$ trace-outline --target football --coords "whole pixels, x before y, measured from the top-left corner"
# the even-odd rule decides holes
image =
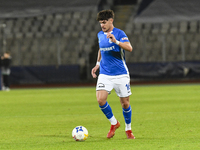
[[[75,141],[85,141],[87,139],[88,135],[88,130],[83,126],[77,126],[73,129],[72,133],[72,137],[73,137]]]

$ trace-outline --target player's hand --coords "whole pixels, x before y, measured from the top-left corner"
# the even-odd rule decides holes
[[[91,70],[91,74],[93,78],[96,78],[97,77],[96,72],[99,68],[99,65],[97,65]]]
[[[110,33],[107,33],[107,38],[108,38],[114,43],[116,43],[116,39],[114,35]]]

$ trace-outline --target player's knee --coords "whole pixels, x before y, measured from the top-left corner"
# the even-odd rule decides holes
[[[126,109],[129,108],[129,104],[130,105],[128,101],[123,102],[121,103],[122,107],[122,108]]]
[[[102,106],[106,103],[106,99],[100,95],[97,95],[97,101],[100,106]]]
[[[102,106],[106,103],[107,97],[108,94],[104,91],[97,91],[96,95],[97,101],[98,102],[100,106]]]
[[[123,97],[125,98],[120,98],[120,103],[121,101],[122,108],[126,109],[129,108],[130,102],[129,101],[129,97]]]
[[[106,100],[100,97],[98,97],[97,100],[98,104],[101,106],[105,105],[106,101]]]

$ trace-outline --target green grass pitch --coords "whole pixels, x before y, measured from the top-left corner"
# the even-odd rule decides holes
[[[130,99],[132,108],[132,129],[136,139],[132,140],[127,139],[124,131],[125,127],[121,106],[119,100],[114,91],[108,96],[108,101],[112,108],[114,115],[120,121],[121,126],[116,132],[115,136],[111,139],[105,138],[110,127],[110,124],[99,108],[95,94],[95,87],[63,88],[29,89],[15,89],[8,92],[0,92],[0,149],[8,150],[189,150],[195,150],[200,149],[200,84],[181,84],[179,85],[162,85],[140,86],[131,86],[132,94]],[[83,142],[75,142],[71,134],[74,127],[79,125],[83,125],[88,129],[89,135],[88,139]]]

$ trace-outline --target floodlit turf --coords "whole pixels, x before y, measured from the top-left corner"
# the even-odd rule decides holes
[[[125,125],[119,100],[114,91],[109,96],[108,101],[112,108],[115,116],[121,123],[121,127],[116,132],[115,136],[111,139],[105,138],[110,127],[110,124],[99,108],[95,96],[95,87],[76,88],[44,89],[28,89],[12,90],[9,92],[0,92],[0,149],[23,150],[110,150],[189,150],[195,150],[200,149],[200,85],[195,85],[173,85],[151,86],[132,86],[131,107],[132,105],[132,128],[136,139],[132,140],[127,139],[124,131]],[[73,128],[78,125],[83,125],[89,130],[89,136],[87,140],[83,142],[77,142],[72,138],[71,133]]]

